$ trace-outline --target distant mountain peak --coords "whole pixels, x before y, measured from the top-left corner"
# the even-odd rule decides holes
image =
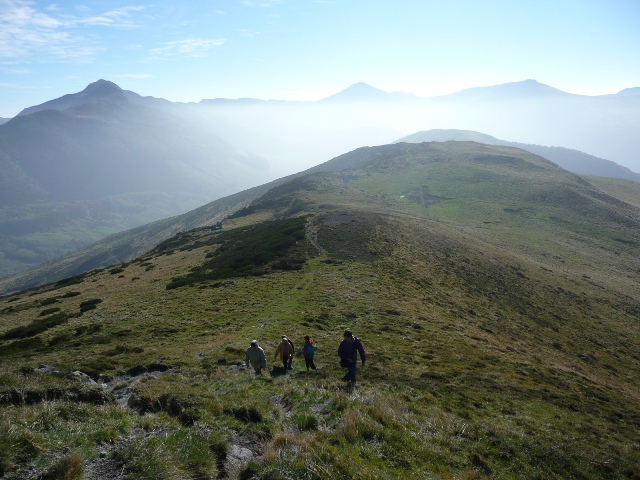
[[[372,86],[364,82],[358,82],[335,94],[320,101],[336,101],[357,102],[404,101],[418,98],[412,94],[404,92],[387,92]]]
[[[380,92],[387,93],[368,84],[364,82],[356,82],[342,91],[359,91]]]
[[[88,85],[80,94],[84,94],[88,95],[97,96],[109,95],[114,93],[118,93],[123,91],[118,85],[113,82],[101,79]]]
[[[514,82],[510,84],[504,84],[507,85],[512,85],[516,86],[519,85],[523,87],[523,89],[527,89],[535,92],[549,94],[549,93],[556,94],[567,94],[567,93],[543,83],[541,83],[534,79],[529,79],[519,82]]]
[[[499,100],[513,100],[519,98],[530,98],[570,96],[570,94],[545,84],[541,83],[534,79],[529,79],[521,81],[510,82],[502,84],[483,87],[476,87],[463,90],[452,94],[446,95],[440,98],[447,98],[463,100],[471,100],[475,101],[482,100],[490,101]]]
[[[626,88],[618,92],[617,95],[624,96],[640,95],[640,87],[633,87],[631,88]]]
[[[351,85],[338,93],[327,98],[328,99],[351,100],[366,100],[375,97],[380,97],[388,95],[388,93],[363,82],[358,82]]]
[[[85,89],[80,92],[72,94],[68,94],[53,100],[34,106],[25,109],[18,115],[26,115],[45,110],[54,110],[63,111],[75,108],[91,103],[100,102],[114,104],[122,104],[139,97],[139,95],[122,89],[116,84],[107,80],[101,79],[88,85]]]

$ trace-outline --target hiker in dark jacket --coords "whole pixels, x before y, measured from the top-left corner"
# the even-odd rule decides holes
[[[355,385],[356,380],[356,369],[358,356],[358,352],[360,355],[362,366],[364,369],[366,361],[366,354],[362,344],[359,338],[355,337],[349,329],[344,331],[343,338],[338,349],[338,354],[341,360],[341,366],[347,368],[348,370],[343,379]]]

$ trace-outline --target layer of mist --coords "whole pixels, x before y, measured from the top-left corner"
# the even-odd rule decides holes
[[[527,81],[467,90],[455,94],[427,99],[385,92],[369,87],[350,88],[339,94],[319,102],[288,102],[245,99],[235,100],[205,100],[192,108],[201,114],[210,128],[222,137],[268,159],[274,170],[287,175],[359,147],[385,144],[419,131],[433,129],[473,130],[515,142],[561,147],[578,150],[618,163],[635,171],[640,171],[640,159],[637,153],[640,146],[640,93],[635,89],[627,89],[619,94],[590,97],[565,93],[534,81]]]

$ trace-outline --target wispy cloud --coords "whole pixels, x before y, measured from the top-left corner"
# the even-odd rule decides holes
[[[84,18],[77,19],[76,23],[81,25],[100,26],[106,26],[124,28],[130,28],[139,26],[133,17],[134,13],[142,11],[145,8],[141,6],[129,6],[108,11],[96,16],[91,16]]]
[[[33,71],[28,69],[20,68],[16,68],[18,69],[9,69],[3,70],[3,73],[10,75],[20,75],[29,74],[33,73]]]
[[[65,59],[86,60],[104,51],[104,47],[99,45],[96,36],[87,34],[84,27],[109,27],[130,28],[137,25],[133,15],[141,11],[143,7],[131,6],[110,10],[97,15],[85,10],[76,10],[76,14],[63,14],[59,6],[54,4],[43,9],[38,7],[38,3],[28,0],[0,0],[0,58],[20,58],[41,57],[47,61]]]
[[[130,74],[124,74],[114,75],[115,78],[124,78],[139,79],[143,79],[154,78],[154,75],[150,74],[138,74],[132,73]]]
[[[34,85],[30,85],[23,83],[0,82],[0,88],[12,89],[19,90],[37,90],[42,88],[39,86]]]
[[[151,58],[155,60],[162,59],[182,57],[186,57],[199,58],[204,57],[213,49],[224,44],[227,39],[187,39],[181,40],[166,42],[160,47],[150,50]]]
[[[245,37],[253,37],[257,36],[262,35],[262,32],[258,31],[253,31],[245,29],[237,29],[234,31]]]

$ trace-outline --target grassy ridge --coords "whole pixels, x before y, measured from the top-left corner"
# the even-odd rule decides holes
[[[3,298],[0,304],[0,347],[8,348],[20,339],[7,338],[7,333],[40,325],[33,347],[3,354],[0,370],[0,428],[10,433],[0,440],[0,470],[6,478],[28,478],[63,471],[94,478],[124,475],[128,478],[445,478],[634,478],[640,475],[637,434],[640,423],[638,296],[632,295],[639,265],[633,246],[601,233],[606,215],[588,229],[587,218],[614,205],[633,221],[635,210],[600,195],[594,187],[560,171],[527,183],[520,163],[511,179],[512,163],[502,158],[478,163],[472,176],[485,171],[501,176],[501,181],[461,191],[466,182],[454,179],[487,151],[449,144],[420,150],[373,149],[355,152],[354,170],[318,174],[275,189],[218,228],[199,229],[182,234],[135,261],[111,269],[92,272],[72,282]],[[290,229],[306,262],[293,270],[270,269],[262,275],[235,275],[226,268],[220,245],[238,245],[245,261],[262,252],[276,252],[267,265],[291,254],[288,248],[274,248],[277,231]],[[363,341],[369,357],[355,390],[346,389],[335,353],[343,328],[350,326]],[[275,347],[281,334],[287,334],[299,345],[305,333],[316,339],[318,371],[307,374],[300,358],[289,373],[273,368]],[[505,212],[539,191],[564,192],[573,189],[591,204],[585,216],[560,194],[555,203],[530,200],[525,206],[539,213]],[[270,374],[257,377],[242,369],[245,347],[256,337],[266,350]],[[48,324],[40,312],[53,307],[75,315],[62,324]],[[607,224],[621,238],[633,234],[633,227],[612,217]],[[552,166],[509,150],[509,156],[534,164],[536,173]],[[165,288],[176,278],[192,279],[178,288]],[[549,223],[550,212],[561,212],[564,222]],[[104,386],[94,385],[73,371],[82,371]],[[365,152],[378,154],[377,163],[364,162]],[[429,165],[439,154],[446,165]],[[35,368],[44,363],[56,371]]]

